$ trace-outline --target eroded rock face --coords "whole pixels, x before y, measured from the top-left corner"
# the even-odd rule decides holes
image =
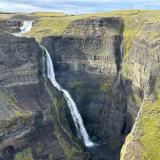
[[[122,145],[124,136],[128,131],[127,117],[127,113],[125,95],[123,84],[119,75],[121,60],[121,48],[123,21],[119,18],[91,18],[93,19],[77,20],[70,24],[68,28],[64,32],[62,36],[58,37],[48,37],[43,39],[42,43],[48,50],[51,53],[58,82],[70,92],[78,107],[90,136],[100,143],[106,144],[114,150],[118,149]],[[75,128],[69,114],[70,127]]]
[[[23,24],[23,21],[26,20],[32,20],[36,21],[37,18],[32,16],[27,16],[27,13],[26,15],[20,14],[21,15],[15,14],[10,14],[10,18],[6,19],[0,18],[0,32],[7,33],[11,33],[9,34],[14,33],[20,32],[20,28]],[[9,14],[8,15],[9,17]]]
[[[10,33],[14,32],[19,31],[19,27],[21,26],[21,22],[16,20],[12,20],[8,21],[9,20],[2,20],[4,21],[0,21],[0,32],[5,32]]]
[[[132,93],[132,97],[134,97],[137,101],[139,103],[140,111],[130,135],[127,138],[122,150],[121,157],[122,160],[138,160],[136,159],[142,160],[146,158],[149,159],[160,159],[159,151],[159,147],[155,147],[160,145],[158,139],[159,131],[158,127],[159,115],[159,93],[160,87],[159,83],[160,73],[159,74],[160,66],[159,60],[160,54],[159,50],[160,48],[159,37],[160,25],[157,23],[144,23],[141,29],[141,33],[132,40],[128,55],[123,63],[123,73],[127,80],[126,81],[132,82],[130,89],[130,93]],[[128,104],[128,107],[131,108],[130,104]],[[127,84],[126,87],[127,89]]]
[[[22,156],[23,153],[31,154],[35,160],[41,159],[45,160],[54,156],[55,159],[66,159],[66,156],[60,146],[56,136],[55,135],[55,131],[53,123],[51,120],[52,116],[51,111],[52,102],[47,90],[45,89],[44,82],[42,75],[42,58],[43,52],[36,41],[32,38],[21,38],[6,34],[2,33],[4,34],[0,34],[0,158],[6,160],[10,160],[19,152],[17,156]],[[29,150],[32,153],[28,153]]]
[[[159,119],[158,99],[159,97],[159,71],[160,67],[159,63],[160,62],[158,33],[154,38],[151,36],[154,31],[158,32],[160,28],[158,24],[143,24],[142,31],[140,36],[134,38],[128,53],[128,57],[122,58],[121,48],[123,29],[123,21],[119,18],[90,18],[75,21],[71,23],[61,36],[53,36],[44,38],[41,43],[47,48],[52,57],[56,74],[57,81],[66,89],[70,92],[76,103],[84,121],[84,124],[92,140],[101,145],[98,147],[87,151],[91,152],[91,157],[86,153],[81,152],[84,148],[77,136],[72,117],[62,94],[57,91],[43,76],[45,71],[44,67],[45,54],[33,38],[19,38],[6,34],[0,34],[0,135],[0,157],[10,160],[18,152],[22,155],[31,150],[33,159],[39,159],[48,160],[49,158],[60,159],[78,159],[82,160],[93,159],[106,159],[115,160],[119,159],[119,152],[125,137],[130,131],[143,99],[143,104],[131,133],[127,138],[122,151],[121,160],[139,159],[143,159],[144,148],[143,144],[149,144],[148,139],[158,146],[155,140],[146,136],[148,131],[145,127],[147,124],[142,127],[142,122],[155,123],[151,126],[157,126],[153,133],[158,137]],[[78,153],[74,154],[76,149]],[[147,154],[151,152],[147,150]],[[153,103],[154,108],[151,107]]]
[[[39,82],[38,73],[39,68],[38,65],[38,58],[40,51],[40,49],[38,45],[35,41],[34,39],[22,38],[17,38],[17,37],[6,34],[1,34],[0,37],[0,71],[1,77],[0,82],[1,87],[6,86],[11,87],[9,86],[20,85],[35,84]]]

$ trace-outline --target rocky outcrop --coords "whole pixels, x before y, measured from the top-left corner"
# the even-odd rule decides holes
[[[5,32],[10,33],[19,31],[19,28],[21,25],[20,21],[12,20],[7,21],[9,20],[2,20],[4,21],[0,21],[0,32]]]
[[[33,40],[35,39],[22,38],[18,38],[14,36],[11,36],[7,34],[1,34],[0,37],[0,64],[0,82],[1,87],[8,87],[20,85],[34,84],[38,83],[39,80],[38,75],[39,70],[38,63],[38,57],[40,53],[40,50],[38,44]]]
[[[20,31],[20,27],[23,25],[23,21],[26,20],[33,20],[33,18],[36,22],[36,18],[32,16],[20,14],[19,15],[17,14],[6,14],[8,13],[4,14],[6,13],[2,14],[4,15],[4,17],[6,16],[7,18],[2,18],[3,17],[0,12],[0,32],[11,33],[16,33]]]

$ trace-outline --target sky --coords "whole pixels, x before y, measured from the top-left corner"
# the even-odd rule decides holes
[[[0,0],[0,11],[3,12],[29,12],[42,11],[46,11],[50,12],[51,11],[62,12],[68,14],[76,14],[89,13],[100,12],[116,10],[133,9],[152,9],[150,10],[156,9],[160,9],[160,0]]]

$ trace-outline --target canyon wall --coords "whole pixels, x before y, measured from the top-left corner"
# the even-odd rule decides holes
[[[159,39],[160,23],[144,23],[141,28],[140,33],[136,36],[135,36],[131,42],[128,53],[124,59],[123,65],[123,75],[125,78],[126,85],[130,83],[130,87],[125,86],[128,88],[131,88],[132,92],[128,97],[129,103],[133,98],[137,102],[137,106],[140,106],[140,111],[131,132],[128,136],[122,150],[121,157],[122,160],[137,160],[147,159],[154,160],[160,158],[159,151],[159,120],[159,81],[160,75],[159,71],[160,67],[159,59],[160,55],[159,50],[160,46]],[[131,108],[131,102],[127,107]]]
[[[62,96],[59,92],[52,88],[53,101],[48,92],[43,75],[43,66],[43,58],[45,54],[36,41],[32,38],[22,38],[13,36],[5,33],[1,33],[0,36],[0,111],[0,158],[6,160],[17,159],[22,159],[23,155],[25,158],[30,157],[30,159],[46,159],[54,157],[54,159],[65,159],[72,156],[74,160],[72,152],[74,152],[69,147],[71,146],[67,136],[64,136],[63,141],[63,147],[65,144],[65,152],[62,148],[62,145],[59,141],[57,136],[56,121],[53,117],[57,115],[52,115],[51,109],[58,97],[60,102],[62,103]],[[76,157],[80,156],[83,160],[83,153],[81,157],[82,148],[77,151]],[[62,116],[65,117],[65,111]],[[58,132],[59,136],[61,131]],[[67,105],[63,105],[64,108]],[[67,127],[67,122],[65,122],[65,123]],[[70,136],[72,135],[70,131]]]
[[[57,81],[66,89],[70,92],[77,105],[85,124],[87,130],[92,140],[96,142],[107,146],[105,157],[113,155],[112,159],[117,159],[118,155],[118,151],[123,143],[124,138],[129,131],[132,125],[127,109],[127,105],[126,101],[124,88],[120,73],[121,67],[121,46],[123,30],[123,21],[119,18],[93,18],[91,19],[85,19],[73,21],[63,33],[62,36],[52,37],[47,37],[42,40],[42,44],[47,48],[52,57],[54,65]],[[76,136],[75,128],[71,117],[68,110],[68,119],[73,132]],[[115,154],[109,151],[111,150],[115,152]]]
[[[160,158],[159,151],[159,92],[159,64],[160,60],[159,47],[159,32],[160,26],[158,22],[147,22],[147,20],[141,19],[141,13],[132,14],[128,22],[122,14],[121,18],[113,17],[94,17],[76,20],[70,23],[61,35],[45,37],[42,39],[41,44],[46,47],[50,54],[53,62],[57,81],[66,89],[70,92],[77,105],[85,126],[92,140],[100,146],[91,149],[85,148],[82,142],[78,137],[70,112],[62,94],[54,88],[45,76],[46,71],[45,54],[37,42],[32,38],[18,38],[3,32],[12,32],[16,31],[21,23],[22,17],[11,19],[17,22],[12,23],[5,21],[0,24],[0,111],[0,159],[17,160],[25,155],[31,159],[40,160],[38,159],[48,160],[52,159],[56,160],[60,159],[85,160],[89,159],[104,160],[116,160],[120,159],[120,149],[121,151],[121,160],[144,160],[142,159],[156,160]],[[131,33],[136,30],[135,35]],[[127,36],[131,38],[128,41]],[[131,34],[129,36],[125,33]],[[137,32],[137,26],[139,27]]]

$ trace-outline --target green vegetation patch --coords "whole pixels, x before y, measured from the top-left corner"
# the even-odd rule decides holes
[[[112,82],[110,81],[106,82],[103,82],[100,86],[100,91],[105,93],[106,91],[107,93],[108,89],[109,91],[112,85]]]
[[[32,113],[27,113],[29,114],[17,115],[17,116],[12,118],[9,120],[1,120],[0,123],[0,128],[3,129],[8,129],[15,125],[20,123],[25,126],[26,125],[30,123],[32,119],[33,115]]]
[[[40,41],[42,37],[53,35],[61,35],[66,28],[67,28],[69,24],[73,19],[72,17],[63,17],[59,18],[42,18],[38,20],[37,24],[35,24],[35,25],[31,31],[31,32],[28,33],[27,36],[31,36],[36,38],[37,41]]]
[[[140,123],[141,121],[140,125],[142,130],[142,134],[141,134],[139,139],[141,144],[142,144],[143,148],[144,148],[143,155],[146,160],[159,160],[160,158],[160,96],[158,96],[158,97],[154,103],[150,102],[146,103],[144,106],[143,112],[141,116]]]
[[[26,149],[21,152],[19,152],[15,155],[14,160],[34,160],[33,157],[32,153],[32,149],[30,148],[28,148]]]
[[[47,84],[50,91],[54,97],[52,100],[53,100],[53,104],[51,108],[51,111],[54,124],[55,128],[55,134],[60,145],[65,154],[69,160],[73,159],[73,158],[76,153],[76,152],[80,152],[82,150],[81,146],[79,142],[74,135],[73,135],[69,125],[68,122],[66,115],[66,102],[64,98],[61,93],[53,88],[49,82],[48,84]]]
[[[10,113],[14,114],[10,117],[8,117],[8,119],[1,120],[0,123],[0,128],[3,129],[7,129],[15,125],[16,124],[20,123],[19,122],[23,124],[24,125],[28,124],[32,118],[33,116],[33,114],[31,112],[23,113],[23,110],[21,110],[17,103],[16,99],[15,98],[15,97],[8,93],[10,92],[5,89],[2,89],[1,87],[0,92],[0,102],[2,102],[7,105],[6,106],[6,107],[13,112]]]
[[[0,89],[0,101],[3,101],[9,108],[10,106],[11,111],[12,109],[15,114],[15,116],[17,116],[21,115],[20,110],[20,109],[17,104],[17,101],[15,97],[9,94],[9,92],[5,89]]]
[[[141,98],[143,97],[141,97],[136,94],[134,94],[134,98],[138,108],[140,108],[142,104],[143,99]]]

